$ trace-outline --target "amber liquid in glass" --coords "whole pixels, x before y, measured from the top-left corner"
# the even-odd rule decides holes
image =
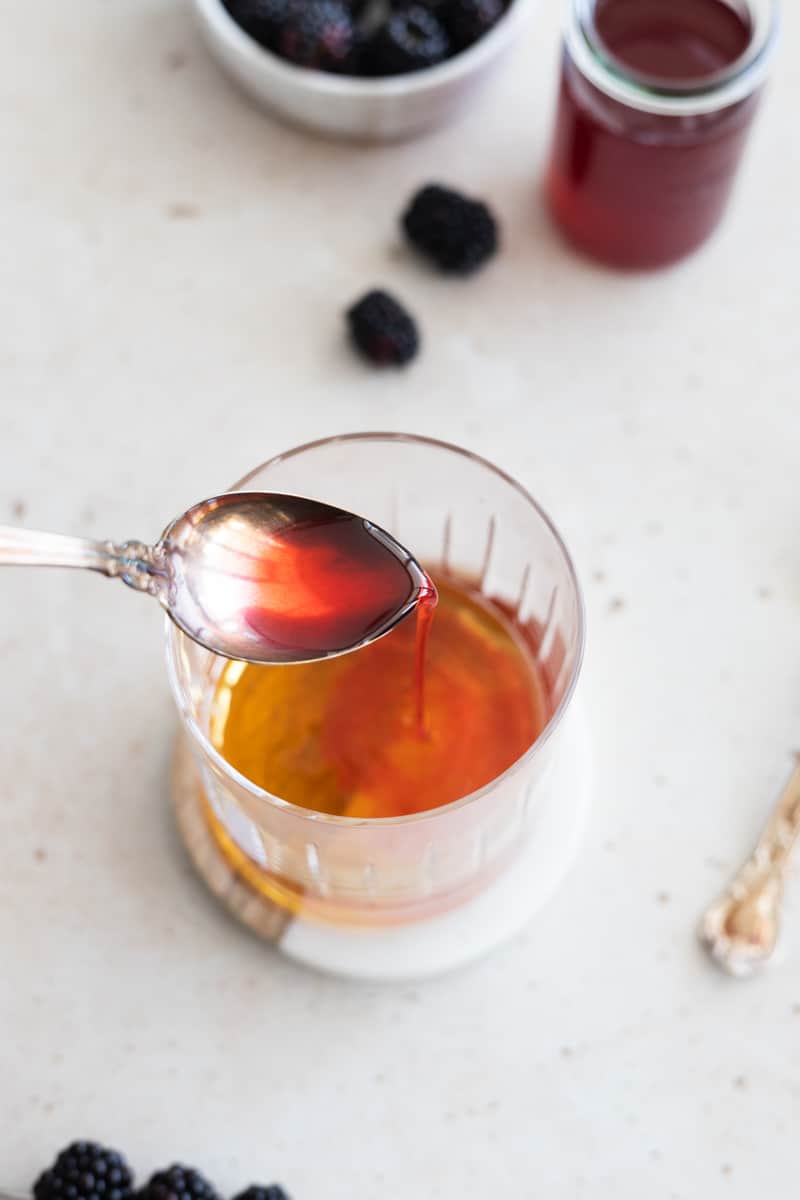
[[[490,783],[529,749],[551,714],[550,693],[523,631],[463,579],[433,574],[439,594],[423,663],[424,709],[421,722],[415,678],[416,623],[409,617],[385,637],[366,648],[342,657],[291,666],[259,666],[237,662],[227,663],[218,680],[211,710],[210,740],[230,764],[257,785],[296,805],[325,813],[358,818],[388,818],[422,812],[452,802]]]

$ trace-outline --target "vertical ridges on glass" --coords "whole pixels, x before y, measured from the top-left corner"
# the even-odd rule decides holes
[[[573,662],[571,655],[566,655],[563,660],[552,689],[554,700],[557,704],[563,694],[566,683],[571,673]]]
[[[449,511],[445,518],[443,531],[443,535],[441,555],[441,566],[444,572],[450,571],[450,561],[452,537],[452,515]]]
[[[495,543],[497,519],[494,513],[490,516],[488,523],[486,541],[480,576],[480,585],[481,591],[485,591],[485,585],[488,575]]]
[[[545,663],[551,651],[556,632],[556,623],[554,619],[559,587],[555,586],[551,592],[548,604],[547,611],[543,624],[541,638],[537,652],[537,661],[540,665]]]
[[[377,886],[376,869],[373,861],[369,861],[363,865],[362,874],[362,881],[365,894],[372,903],[377,897]]]
[[[318,846],[315,842],[308,842],[305,846],[305,856],[309,872],[317,887],[319,892],[323,896],[329,894],[330,890],[326,874],[321,864]]]
[[[526,603],[528,590],[531,576],[531,565],[528,561],[525,566],[522,573],[518,595],[515,608],[517,619],[522,623],[525,618],[524,608]]]

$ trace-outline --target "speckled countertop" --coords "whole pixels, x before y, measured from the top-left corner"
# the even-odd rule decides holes
[[[465,123],[415,144],[374,151],[315,141],[272,124],[240,98],[204,54],[185,5],[173,0],[83,0],[79,5],[5,5],[0,67],[2,324],[0,328],[0,519],[96,535],[153,537],[172,514],[277,450],[326,433],[373,427],[412,429],[472,446],[520,477],[552,511],[573,549],[585,584],[591,628],[585,692],[596,744],[597,792],[591,827],[573,876],[526,936],[471,970],[419,987],[359,986],[316,976],[273,956],[227,920],[194,880],[171,828],[165,779],[173,729],[156,607],[107,582],[77,574],[4,572],[0,597],[2,772],[0,776],[0,1184],[23,1188],[58,1145],[82,1133],[119,1143],[144,1172],[177,1156],[199,1163],[228,1191],[253,1178],[281,1178],[297,1200],[702,1197],[794,1196],[800,1075],[800,911],[789,912],[783,964],[747,986],[728,981],[706,964],[692,939],[696,916],[751,841],[800,741],[800,525],[797,300],[800,75],[793,70],[800,16],[787,4],[785,49],[725,231],[695,259],[663,275],[628,278],[593,268],[567,251],[550,230],[537,194],[553,96],[559,5],[548,1],[512,66]],[[468,286],[439,281],[397,251],[393,224],[402,197],[432,175],[490,195],[505,220],[507,252]],[[424,319],[427,351],[408,376],[375,376],[353,359],[340,341],[340,306],[372,281],[393,283]]]

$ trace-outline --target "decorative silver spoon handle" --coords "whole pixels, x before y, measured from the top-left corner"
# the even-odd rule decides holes
[[[118,544],[5,526],[0,526],[0,565],[68,567],[94,570],[111,577],[118,577],[135,589],[156,594],[159,590],[159,580],[164,576],[160,566],[158,550],[138,541],[130,541]]]
[[[729,887],[708,909],[701,923],[699,933],[701,940],[715,961],[728,972],[739,977],[750,975],[769,959],[777,945],[785,880],[793,848],[800,837],[800,758],[754,850]]]

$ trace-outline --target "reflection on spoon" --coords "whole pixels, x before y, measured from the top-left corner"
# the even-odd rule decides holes
[[[0,527],[0,565],[39,565],[83,567],[121,578],[132,587],[155,596],[176,623],[192,639],[221,655],[259,663],[290,663],[324,658],[348,652],[383,636],[436,590],[419,564],[392,536],[358,515],[306,498],[270,493],[228,493],[199,503],[170,524],[155,547],[132,541],[121,545]]]

